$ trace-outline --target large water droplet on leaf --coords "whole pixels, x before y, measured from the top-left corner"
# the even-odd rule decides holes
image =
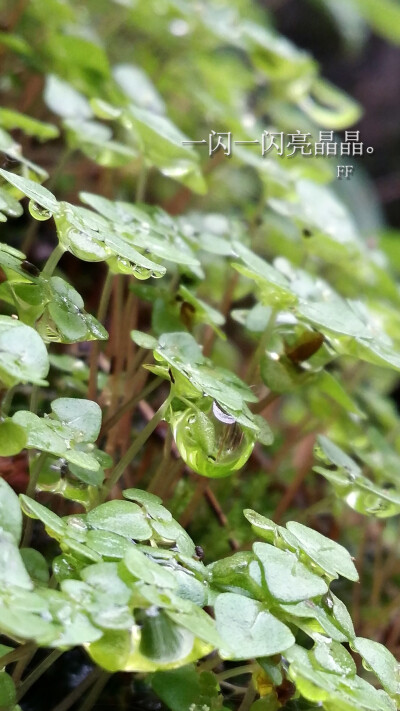
[[[29,200],[28,208],[30,213],[33,218],[39,221],[46,221],[52,217],[52,213],[48,210],[42,207],[36,203],[32,200]]]
[[[359,513],[369,516],[374,516],[378,518],[387,518],[398,514],[400,510],[399,504],[395,502],[380,496],[376,493],[360,490],[362,489],[354,489],[345,496],[345,500],[349,506]]]
[[[172,423],[174,436],[177,447],[182,458],[192,470],[201,475],[211,478],[220,478],[225,477],[242,468],[249,458],[252,452],[255,440],[252,432],[240,426],[232,416],[224,412],[217,404],[213,403],[206,412],[193,408],[189,408],[175,417]]]

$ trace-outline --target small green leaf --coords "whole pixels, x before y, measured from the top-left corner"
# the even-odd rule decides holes
[[[44,93],[44,99],[48,107],[53,112],[65,118],[75,117],[86,119],[91,117],[92,113],[89,103],[85,97],[75,89],[67,82],[55,75],[51,74],[46,77],[46,81]]]
[[[157,672],[152,676],[151,683],[154,690],[171,711],[186,711],[199,700],[200,694],[200,689],[199,676],[192,665],[188,665],[173,671],[161,672]]]
[[[126,552],[124,559],[125,565],[130,573],[138,579],[150,584],[158,586],[162,588],[169,588],[173,589],[177,587],[177,582],[172,571],[154,562],[148,557],[134,547],[130,547]]]
[[[0,168],[0,175],[25,195],[31,199],[34,203],[39,205],[52,214],[58,213],[59,209],[59,204],[53,194],[39,183],[10,172]]]
[[[18,383],[33,383],[39,385],[48,385],[44,379],[47,375],[49,368],[48,354],[43,341],[34,329],[8,316],[0,316],[0,378],[9,388]]]
[[[394,695],[400,698],[400,675],[399,664],[395,658],[385,646],[375,641],[360,637],[356,637],[352,642],[352,647],[362,656],[365,667],[369,670],[373,671],[381,683],[383,687],[390,695]]]
[[[13,706],[16,702],[16,691],[15,686],[13,680],[5,671],[0,671],[0,707],[3,709],[8,709]]]
[[[94,529],[88,531],[86,538],[86,544],[105,559],[118,560],[123,558],[128,547],[129,543],[123,536],[107,531]]]
[[[22,531],[22,515],[19,502],[18,497],[8,483],[2,478],[0,478],[0,529],[10,534],[13,538],[16,544],[19,545]]]
[[[266,543],[255,543],[252,548],[262,564],[268,589],[272,597],[283,602],[294,602],[320,596],[328,592],[328,586],[322,578],[312,573],[304,564],[300,562],[295,554],[288,551],[284,551]]]
[[[276,618],[260,603],[250,598],[232,593],[223,593],[216,598],[215,605],[215,612],[217,629],[224,642],[224,647],[220,652],[223,658],[238,659],[246,659],[258,656],[271,656],[285,650],[294,644],[294,638],[289,628]]]
[[[133,101],[136,105],[154,112],[160,114],[164,113],[165,109],[164,103],[160,95],[147,75],[141,68],[132,64],[118,64],[113,69],[113,75],[117,83],[127,97]]]
[[[36,585],[47,585],[49,580],[49,572],[48,565],[43,555],[35,549],[31,548],[21,548],[20,551],[21,556],[28,573],[31,578]]]
[[[53,412],[62,423],[70,428],[74,434],[75,441],[88,442],[93,442],[97,439],[101,425],[101,409],[97,403],[92,401],[76,398],[58,398],[51,403],[51,408]]]
[[[154,337],[149,334],[136,330],[132,330],[130,335],[132,339],[139,347],[152,350],[156,349],[158,345],[158,341]]]
[[[25,567],[17,546],[11,534],[4,531],[0,531],[0,583],[3,588],[15,586],[28,590],[33,589],[33,584]]]
[[[319,640],[312,650],[312,655],[319,666],[329,672],[345,676],[355,676],[357,669],[353,659],[349,652],[340,644],[336,641],[328,640]]]
[[[160,497],[145,490],[133,488],[129,488],[131,489],[126,489],[122,492],[124,497],[125,498],[136,502],[144,505],[145,506],[149,504],[154,505],[161,504],[162,500]]]
[[[317,532],[297,522],[291,521],[287,523],[287,528],[296,538],[299,542],[300,548],[306,552],[309,557],[332,577],[337,577],[338,574],[352,581],[358,581],[358,573],[354,564],[348,551],[340,545]]]
[[[0,108],[0,126],[9,130],[20,129],[26,134],[42,140],[46,140],[56,138],[59,134],[58,128],[54,125],[43,122],[14,110],[6,108]]]
[[[109,502],[102,504],[91,511],[87,515],[87,521],[91,528],[109,531],[125,537],[136,540],[148,540],[151,536],[151,529],[141,508],[133,503],[126,501],[113,500]]]
[[[147,162],[159,168],[164,175],[174,178],[196,192],[204,194],[206,187],[204,179],[199,168],[197,156],[193,149],[182,142],[189,140],[169,119],[146,110],[132,105],[124,117],[123,122],[125,126],[134,128],[137,134]]]
[[[87,646],[87,651],[96,664],[110,672],[116,672],[124,669],[131,650],[131,635],[129,630],[105,630],[99,640],[93,642]]]
[[[62,538],[65,534],[67,530],[66,525],[63,520],[46,507],[27,496],[21,494],[20,499],[22,508],[25,514],[32,518],[39,519],[49,531],[54,533],[58,537]]]

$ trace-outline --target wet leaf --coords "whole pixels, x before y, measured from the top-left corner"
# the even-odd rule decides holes
[[[39,183],[10,172],[0,168],[0,175],[7,181],[21,192],[43,208],[53,214],[57,214],[59,210],[59,203],[50,191]]]
[[[1,529],[11,535],[17,546],[19,545],[22,531],[22,515],[18,498],[14,491],[6,481],[2,478],[0,478],[0,529]]]
[[[280,550],[271,545],[264,543],[254,543],[253,548],[263,567],[267,587],[272,597],[283,602],[294,602],[320,596],[326,593],[328,588],[323,579],[313,573],[302,563],[297,559],[296,555],[288,551]]]
[[[47,353],[44,343],[34,329],[8,316],[0,316],[0,378],[7,387],[11,387],[16,384],[29,382],[39,385],[47,385],[46,378],[49,368],[49,362]]]
[[[358,573],[348,551],[338,544],[315,531],[297,522],[291,521],[287,523],[287,528],[298,540],[301,548],[311,559],[331,576],[334,577],[341,575],[353,581],[358,581]]]
[[[127,501],[119,501],[115,500],[100,505],[87,514],[87,521],[90,527],[115,533],[124,537],[137,540],[148,540],[151,536],[151,529],[141,508],[135,504]]]
[[[217,629],[224,642],[224,647],[221,653],[224,658],[239,659],[245,659],[257,656],[271,656],[292,646],[294,638],[289,628],[270,613],[262,604],[243,596],[232,593],[223,593],[217,597],[215,604],[215,612]]]

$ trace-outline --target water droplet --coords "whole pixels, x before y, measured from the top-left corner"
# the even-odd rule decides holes
[[[137,265],[135,269],[134,270],[134,274],[137,279],[141,280],[145,280],[151,277],[152,273],[150,269],[142,267]]]
[[[227,424],[234,424],[236,419],[232,416],[224,412],[218,405],[216,401],[213,401],[212,407],[214,416],[219,420],[224,423]]]
[[[181,457],[193,471],[201,475],[212,478],[218,478],[225,477],[242,468],[249,458],[252,452],[255,440],[252,432],[240,426],[231,416],[224,412],[216,405],[210,404],[208,411],[204,412],[189,408],[182,413],[178,413],[172,423],[174,438]]]
[[[68,519],[68,525],[79,530],[85,530],[88,528],[87,527],[84,521],[76,517],[73,517]]]
[[[30,200],[28,205],[30,214],[35,219],[39,221],[46,221],[52,217],[52,213],[48,210],[42,207],[36,203],[32,200]]]

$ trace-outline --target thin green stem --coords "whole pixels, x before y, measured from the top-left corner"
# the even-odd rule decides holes
[[[263,355],[272,335],[275,325],[277,316],[279,311],[275,309],[272,309],[267,325],[261,337],[258,345],[255,351],[248,370],[246,378],[246,382],[250,383],[254,380],[260,360]]]
[[[20,685],[17,692],[17,700],[19,701],[26,693],[31,687],[52,665],[63,653],[63,651],[57,650],[53,650],[29,675]]]
[[[137,403],[143,400],[163,382],[161,378],[156,377],[139,393],[130,398],[124,403],[121,406],[116,412],[105,421],[101,431],[101,436],[104,436],[121,418],[124,414],[135,407]]]
[[[94,400],[96,398],[97,390],[97,375],[98,359],[100,351],[100,341],[95,341],[92,345],[90,357],[90,366],[88,389],[88,399]],[[97,318],[100,323],[104,323],[106,316],[112,288],[114,274],[108,269],[104,282],[97,314]]]
[[[136,187],[136,191],[135,200],[137,202],[143,202],[144,200],[148,173],[147,168],[143,157],[142,159],[140,170]]]
[[[8,389],[5,394],[3,398],[1,407],[2,415],[3,417],[7,417],[12,403],[12,400],[16,390],[16,386],[13,386]]]
[[[170,428],[168,428],[164,444],[163,450],[163,454],[162,459],[154,475],[151,480],[147,490],[151,493],[155,493],[158,489],[161,483],[165,478],[170,460],[171,449],[172,443],[172,433]]]
[[[37,459],[32,468],[32,472],[30,473],[30,477],[28,486],[26,491],[26,495],[32,497],[35,492],[37,483],[41,470],[48,455],[48,452],[42,452]]]
[[[97,316],[98,320],[103,323],[105,319],[110,298],[112,286],[114,275],[110,270],[108,270],[105,278],[101,296],[98,309]]]
[[[257,666],[256,664],[248,664],[224,671],[216,675],[217,679],[219,682],[245,674],[252,674],[256,670]]]
[[[52,252],[49,257],[42,271],[42,276],[51,277],[58,263],[63,255],[65,251],[61,244],[57,244],[57,245]]]
[[[263,410],[280,397],[279,393],[270,392],[258,402],[251,405],[251,411],[255,414],[261,413]]]
[[[37,413],[39,397],[39,387],[36,385],[34,385],[31,392],[30,403],[30,410],[33,414]]]
[[[91,711],[91,710],[96,702],[112,674],[106,672],[102,672],[100,677],[97,679],[82,705],[79,707],[78,711]]]
[[[256,692],[253,685],[252,681],[251,681],[245,693],[242,701],[237,711],[250,711],[250,707],[251,707],[256,696]]]
[[[52,709],[52,711],[68,711],[81,697],[99,677],[102,673],[101,670],[96,668],[85,677],[80,684],[73,689],[57,706]]]
[[[32,468],[30,475],[28,486],[26,491],[26,495],[32,497],[35,493],[37,483],[41,470],[48,455],[46,452],[42,452],[37,459]],[[21,547],[28,547],[31,537],[33,528],[33,521],[30,517],[26,521]]]
[[[55,184],[65,167],[69,159],[73,152],[73,148],[72,150],[68,145],[62,152],[59,161],[51,175],[51,176],[46,186],[48,190],[52,191]]]
[[[30,642],[16,648],[4,655],[0,659],[1,663],[1,667],[3,668],[10,664],[26,657],[35,649],[35,645]]]
[[[112,474],[105,484],[103,490],[103,499],[105,499],[124,472],[126,468],[134,458],[151,435],[163,418],[171,400],[171,395],[167,399],[155,413],[154,415],[128,449],[115,468]]]

